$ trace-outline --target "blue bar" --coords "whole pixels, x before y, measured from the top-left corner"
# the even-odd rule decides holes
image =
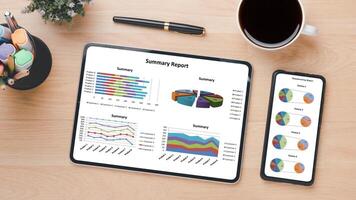
[[[96,83],[99,84],[97,83],[102,84],[109,84],[107,85],[112,84],[122,84],[124,86],[134,87],[141,88],[148,88],[145,86],[136,85],[132,85],[129,83],[116,83],[118,82],[114,83],[109,83],[105,81],[99,80],[98,79]]]
[[[98,84],[97,83],[96,88],[100,87],[103,88],[108,88],[113,89],[118,88],[127,89],[136,90],[134,91],[138,90],[136,91],[142,91],[142,89],[140,88],[135,88],[131,87],[127,86],[129,87],[121,86],[116,86],[104,85]]]
[[[112,78],[105,78],[99,77],[95,80],[99,81],[97,80],[102,81],[107,81],[108,80],[118,82],[126,83],[138,85],[139,83],[138,82],[134,80],[130,81],[124,80],[120,79],[122,80],[118,79],[117,81],[117,79],[113,80],[110,79]]]
[[[134,93],[139,93],[136,95],[142,95],[146,96],[147,92],[134,91],[126,90],[122,90],[118,91],[114,90],[116,92],[120,92],[125,93],[123,92]],[[98,87],[97,85],[96,90],[98,90],[107,91],[107,87]]]
[[[141,79],[138,77],[129,76],[123,75],[119,75],[107,73],[107,74],[102,73],[98,72],[97,75],[104,76],[119,77],[124,77],[128,78]]]

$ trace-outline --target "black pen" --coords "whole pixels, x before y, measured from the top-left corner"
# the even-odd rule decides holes
[[[197,26],[191,25],[172,22],[167,22],[154,20],[144,19],[127,17],[115,16],[114,15],[113,20],[116,23],[120,23],[133,25],[147,27],[151,28],[162,29],[168,31],[173,31],[186,34],[200,35],[204,35],[205,33],[205,28]]]

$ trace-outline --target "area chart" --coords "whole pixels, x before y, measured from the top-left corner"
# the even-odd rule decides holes
[[[167,145],[166,149],[167,151],[183,153],[201,155],[206,156],[217,157],[218,155],[219,145],[219,141],[218,139],[214,137],[210,137],[204,138],[200,136],[190,135],[184,133],[174,132],[169,132],[168,135]]]

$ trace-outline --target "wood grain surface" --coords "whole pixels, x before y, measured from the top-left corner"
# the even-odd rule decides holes
[[[239,34],[235,15],[238,1],[230,0],[97,0],[87,8],[87,15],[83,18],[77,18],[71,26],[60,26],[43,22],[38,13],[22,14],[22,9],[30,2],[25,0],[0,0],[0,13],[9,10],[13,12],[18,22],[32,33],[45,41],[53,53],[53,66],[50,76],[44,84],[34,90],[26,91],[8,90],[0,93],[0,199],[89,199],[207,199],[313,199],[356,199],[356,132],[356,0],[304,0],[307,22],[318,27],[321,34],[315,37],[300,37],[296,43],[285,49],[274,52],[268,52],[251,47]],[[83,47],[87,42],[96,42],[176,52],[245,60],[250,62],[254,68],[248,119],[241,182],[231,185],[107,169],[78,166],[70,162],[69,153],[75,105]],[[315,185],[308,187],[263,181],[259,176],[262,149],[272,71],[277,69],[322,74],[327,78],[326,96]],[[152,18],[200,25],[207,28],[207,37],[199,37],[129,26],[113,24],[112,15]]]

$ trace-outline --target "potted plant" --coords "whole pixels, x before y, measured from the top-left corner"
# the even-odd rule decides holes
[[[57,23],[70,22],[72,21],[73,17],[78,16],[76,15],[84,16],[85,12],[85,9],[84,9],[86,5],[92,2],[92,0],[31,0],[30,4],[24,9],[25,14],[26,13],[31,13],[35,11],[37,11],[41,14],[42,18],[46,21],[49,21]]]

